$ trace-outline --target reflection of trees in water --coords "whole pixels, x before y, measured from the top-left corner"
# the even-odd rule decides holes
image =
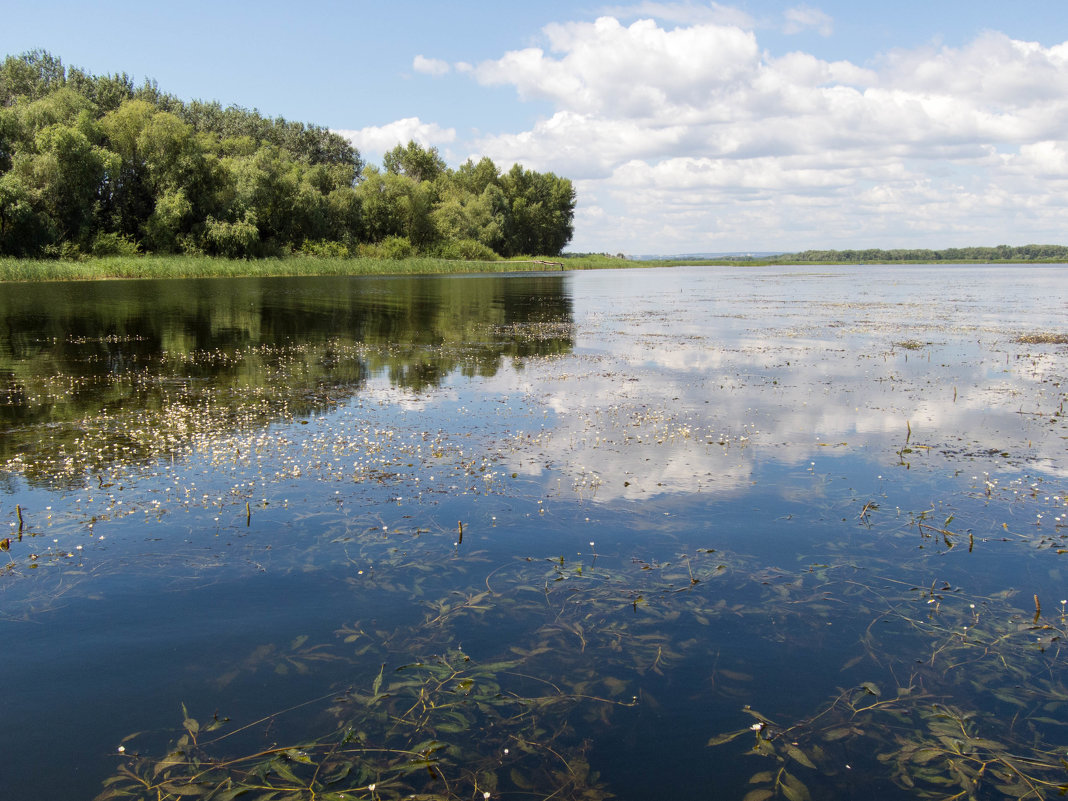
[[[455,371],[470,376],[494,376],[503,360],[571,351],[572,306],[561,277],[490,277],[435,277],[388,279],[316,278],[122,282],[12,286],[0,300],[0,459],[22,458],[10,467],[36,480],[51,482],[60,472],[76,483],[85,470],[108,464],[138,462],[174,451],[190,430],[223,430],[315,413],[352,396],[373,376],[385,375],[392,385],[419,392],[434,388]]]

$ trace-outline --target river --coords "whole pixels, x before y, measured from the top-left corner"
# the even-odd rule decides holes
[[[3,285],[0,289],[0,628],[5,689],[0,699],[3,798],[510,799],[785,798],[1054,797],[1065,782],[1068,566],[1068,266],[864,266],[854,267],[710,267],[477,276],[231,279]]]

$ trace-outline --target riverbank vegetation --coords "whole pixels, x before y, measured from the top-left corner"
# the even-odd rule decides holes
[[[560,270],[564,262],[528,258],[473,261],[424,256],[413,256],[402,258],[366,257],[362,258],[305,256],[285,258],[235,259],[176,254],[172,255],[114,256],[59,260],[0,258],[0,281],[64,281],[113,279],[259,277],[352,275],[423,275],[478,272],[504,272]],[[582,261],[573,265],[568,262],[568,269],[588,269],[594,266],[592,261]],[[644,266],[639,262],[620,262],[621,266]]]
[[[1000,245],[992,247],[969,247],[934,250],[928,249],[900,249],[828,250],[810,250],[773,257],[768,263],[782,264],[799,263],[845,263],[849,264],[866,263],[890,264],[897,263],[983,263],[1044,262],[1049,263],[1068,262],[1068,246],[1029,244],[1021,246]]]
[[[355,275],[428,275],[432,274],[638,268],[681,266],[738,266],[885,264],[1046,263],[1068,263],[1068,249],[1060,246],[1026,246],[1009,250],[1018,253],[1030,247],[1040,248],[1043,253],[1065,252],[1062,256],[987,258],[976,257],[952,259],[945,256],[909,259],[855,258],[856,251],[817,251],[805,253],[829,254],[823,258],[806,258],[804,253],[762,258],[737,257],[708,259],[632,259],[619,255],[595,254],[568,254],[535,258],[524,256],[505,259],[492,255],[484,260],[449,258],[429,255],[387,256],[385,248],[362,248],[359,255],[317,255],[303,251],[284,257],[252,259],[186,254],[152,254],[93,256],[53,259],[0,257],[0,281],[42,281],[152,278],[184,278]],[[969,254],[994,248],[968,248]],[[939,255],[950,251],[929,251]]]
[[[6,58],[0,65],[0,256],[71,261],[86,257],[133,257],[143,254],[221,257],[231,259],[305,257],[406,259],[413,257],[484,261],[530,253],[557,255],[571,239],[575,194],[570,180],[515,165],[505,172],[486,157],[450,170],[436,150],[411,142],[387,153],[381,168],[366,164],[350,142],[327,128],[263,116],[254,110],[211,102],[179,100],[148,80],[138,87],[126,73],[100,76],[63,64],[60,59],[40,50]]]

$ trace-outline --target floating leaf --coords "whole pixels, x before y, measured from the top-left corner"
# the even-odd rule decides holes
[[[743,729],[714,736],[707,742],[707,746],[717,746],[729,742],[746,733],[752,733],[749,728]]]
[[[198,796],[205,795],[210,792],[212,788],[194,784],[179,784],[172,782],[165,782],[157,786],[159,790],[179,796]]]
[[[747,705],[741,710],[760,721],[768,725],[774,725],[770,719]]]
[[[372,684],[371,693],[372,697],[377,697],[379,693],[383,679],[385,663],[380,666],[380,670]]]
[[[856,733],[851,727],[843,727],[828,730],[822,735],[825,740],[830,741],[835,741],[840,740],[855,734]]]
[[[303,764],[313,764],[313,761],[305,751],[293,748],[285,750],[286,757],[295,762]]]
[[[512,768],[509,775],[512,782],[517,787],[524,790],[533,790],[534,786],[523,773],[521,773],[518,769]]]
[[[910,759],[917,764],[925,764],[943,755],[944,752],[939,749],[931,748],[921,748],[912,753]]]
[[[797,747],[786,743],[785,748],[786,753],[794,760],[808,768],[814,769],[817,767],[806,754]]]
[[[284,761],[276,759],[271,762],[269,767],[271,772],[296,784],[302,784],[290,767]]]
[[[806,785],[794,776],[784,770],[782,773],[782,782],[780,786],[785,797],[791,801],[811,801],[811,797],[808,789]]]
[[[153,776],[157,776],[161,773],[170,768],[185,764],[186,761],[184,752],[180,750],[173,750],[156,764],[153,771]]]
[[[748,682],[753,680],[753,678],[750,674],[724,669],[720,669],[717,673],[727,678],[736,681]]]

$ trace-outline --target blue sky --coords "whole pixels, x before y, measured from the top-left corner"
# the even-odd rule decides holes
[[[398,140],[412,138],[437,147],[452,165],[485,153],[503,167],[515,162],[574,178],[579,198],[573,249],[633,253],[801,249],[811,247],[944,247],[956,245],[1068,241],[1068,8],[1062,0],[778,3],[773,2],[463,3],[417,2],[179,3],[35,1],[4,8],[0,52],[14,54],[39,47],[94,73],[125,71],[186,99],[206,99],[258,108],[264,114],[323,124],[349,135],[371,162]]]

